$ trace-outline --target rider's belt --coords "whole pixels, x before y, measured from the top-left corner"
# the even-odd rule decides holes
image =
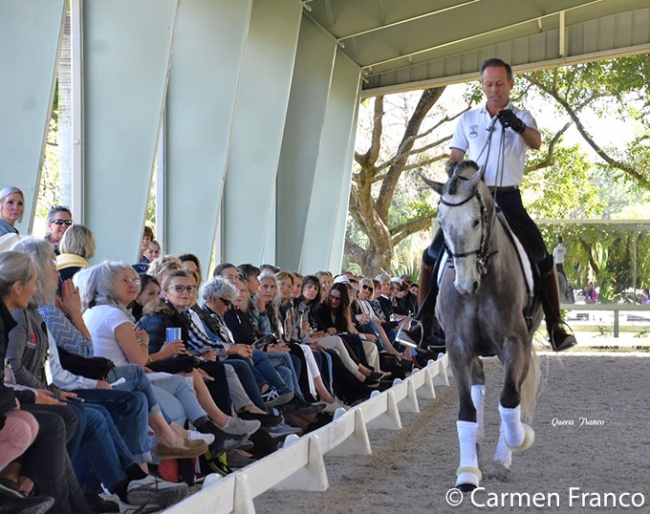
[[[509,193],[514,192],[519,190],[519,186],[517,185],[515,186],[498,187],[492,186],[488,186],[489,191],[493,194],[496,193]]]

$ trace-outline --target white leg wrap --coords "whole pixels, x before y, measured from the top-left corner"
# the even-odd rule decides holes
[[[478,468],[478,462],[476,449],[477,427],[477,423],[459,420],[457,423],[457,429],[460,448],[460,467],[471,467]]]
[[[478,487],[481,477],[481,473],[478,467],[478,461],[476,444],[477,432],[477,423],[464,421],[457,421],[457,429],[460,446],[460,465],[457,471],[457,475],[456,486],[462,488],[462,490],[469,490]]]
[[[484,439],[484,417],[485,395],[485,385],[471,385],[471,395],[474,406],[477,412],[477,442],[480,446]]]
[[[512,448],[516,448],[522,445],[524,441],[525,434],[520,415],[520,405],[512,409],[502,407],[504,406],[499,405],[499,410],[504,428],[505,428],[505,442]]]
[[[499,463],[509,469],[511,465],[512,461],[512,451],[508,447],[505,441],[505,428],[503,423],[501,423],[500,428],[500,432],[494,456],[494,462]]]

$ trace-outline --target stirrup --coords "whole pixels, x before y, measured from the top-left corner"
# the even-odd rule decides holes
[[[423,340],[424,334],[424,326],[419,320],[412,318],[404,318],[409,321],[407,328],[400,327],[395,337],[395,341],[401,344],[414,348],[419,348]],[[419,328],[419,339],[415,333],[414,333],[417,328]]]
[[[549,331],[549,341],[554,351],[557,352],[563,351],[577,345],[577,341],[571,328],[569,325],[562,321],[554,323]],[[560,329],[564,331],[565,336],[564,340],[558,343],[554,339],[554,334],[556,329]],[[565,327],[569,329],[570,333],[563,329]]]

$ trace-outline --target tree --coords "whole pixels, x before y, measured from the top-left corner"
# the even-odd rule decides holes
[[[382,146],[386,142],[384,136],[384,96],[374,97],[373,119],[370,142],[366,151],[355,153],[355,170],[353,174],[349,208],[352,221],[367,238],[365,247],[350,237],[346,237],[346,253],[351,261],[357,263],[365,275],[373,275],[380,271],[390,270],[395,245],[409,236],[430,226],[436,211],[428,203],[418,199],[401,206],[409,213],[405,216],[391,220],[389,215],[400,180],[406,172],[413,171],[445,158],[447,154],[440,150],[442,144],[451,138],[451,129],[439,136],[440,129],[458,116],[441,114],[424,132],[419,132],[428,114],[444,93],[446,87],[424,89],[411,115],[409,115],[397,148],[387,156]]]
[[[524,181],[524,202],[532,216],[540,218],[573,218],[592,217],[611,212],[622,195],[613,195],[607,200],[600,194],[593,178],[596,173],[615,181],[626,190],[650,190],[650,176],[647,171],[650,165],[650,56],[641,55],[524,74],[519,76],[511,96],[518,106],[543,102],[546,111],[551,104],[556,110],[561,125],[543,131],[544,146],[539,152],[529,152]],[[436,213],[425,193],[421,193],[414,171],[444,161],[453,126],[452,121],[482,100],[480,83],[469,84],[465,97],[465,108],[451,115],[438,103],[445,88],[432,88],[423,91],[415,107],[404,116],[403,130],[397,144],[392,145],[386,134],[385,96],[375,97],[372,109],[372,120],[365,146],[355,154],[355,167],[350,197],[350,220],[346,243],[346,258],[368,276],[390,268],[396,246],[414,233],[428,228]],[[614,111],[620,119],[630,120],[641,127],[638,136],[624,149],[617,148],[608,141],[598,141],[588,128],[587,115],[591,111],[600,116]],[[565,134],[572,124],[600,159],[595,163],[576,145],[568,146],[564,141]]]
[[[603,161],[599,164],[601,170],[613,176],[623,177],[635,186],[650,190],[650,173],[647,171],[650,165],[650,94],[650,53],[636,56],[586,63],[573,66],[523,74],[522,77],[538,89],[545,98],[553,100],[558,112],[567,115],[585,141]],[[602,116],[606,112],[615,112],[621,119],[638,122],[645,129],[622,152],[607,142],[597,141],[581,117],[587,110],[592,110]]]

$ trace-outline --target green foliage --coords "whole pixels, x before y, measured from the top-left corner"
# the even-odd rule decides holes
[[[419,284],[419,280],[420,268],[419,262],[399,262],[399,260],[389,272],[392,277],[399,277],[406,274],[412,277],[411,278],[413,283]]]
[[[552,164],[527,173],[522,184],[522,189],[525,193],[525,200],[530,198],[535,201],[528,201],[526,205],[527,210],[533,218],[589,218],[601,213],[604,208],[604,203],[599,197],[599,189],[590,181],[592,165],[577,145],[571,146],[556,146],[553,153]],[[546,156],[547,145],[551,137],[549,134],[544,134],[543,140],[547,142],[541,152],[529,152],[528,168],[532,168],[542,165]]]
[[[650,261],[647,257],[650,253],[650,226],[646,224],[635,224],[631,222],[625,225],[595,224],[562,224],[558,225],[540,224],[540,229],[550,250],[555,247],[558,234],[563,237],[567,253],[564,268],[568,278],[576,290],[582,289],[592,280],[600,288],[599,301],[604,302],[619,301],[626,298],[630,289],[645,287],[650,283]],[[634,283],[634,269],[636,269],[636,283]]]

